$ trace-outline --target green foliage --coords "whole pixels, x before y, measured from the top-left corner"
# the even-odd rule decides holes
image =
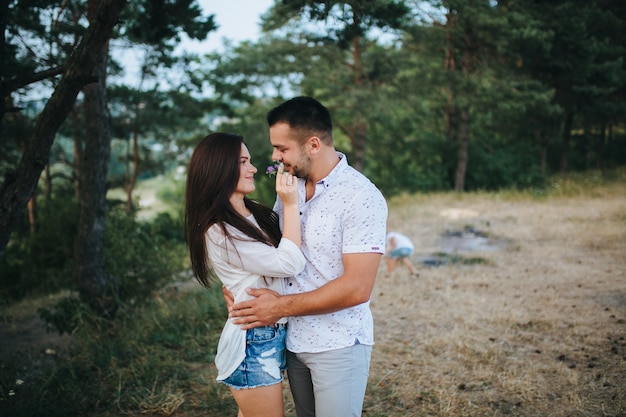
[[[466,190],[483,190],[496,191],[500,189],[513,187],[523,189],[540,186],[545,179],[538,164],[539,160],[534,156],[538,153],[531,142],[520,141],[512,143],[498,142],[491,138],[477,138],[470,146],[471,159],[466,180]]]
[[[535,195],[555,197],[592,196],[601,195],[601,188],[608,184],[626,184],[626,169],[623,167],[609,170],[595,170],[589,171],[555,175],[547,179],[541,188],[532,189]]]
[[[26,219],[24,218],[19,230],[13,233],[11,244],[7,248],[0,262],[0,292],[9,299],[20,299],[27,295],[52,293],[67,288],[73,288],[72,258],[78,211],[77,205],[70,199],[59,198],[48,201],[42,201],[39,205],[39,218],[34,233],[30,232]]]
[[[152,222],[139,222],[132,216],[128,216],[119,206],[108,211],[107,218],[107,232],[105,238],[105,251],[104,255],[106,272],[117,278],[118,284],[118,295],[123,303],[131,303],[142,302],[153,291],[172,281],[175,273],[181,270],[185,252],[184,245],[184,240],[180,231],[183,230],[180,219],[174,219],[170,214],[161,214]]]
[[[54,306],[53,310],[43,307],[38,309],[39,316],[46,324],[47,331],[55,331],[61,334],[72,334],[80,325],[84,321],[84,317],[93,313],[86,304],[82,303],[78,297],[72,296],[68,296],[59,300]]]
[[[413,138],[407,138],[403,141],[386,141],[372,145],[379,157],[369,159],[365,172],[388,197],[405,192],[423,192],[449,189],[449,184],[446,180],[446,173],[445,166],[442,162],[445,157],[446,151],[445,142],[435,135],[424,135]]]
[[[109,101],[112,116],[111,120],[113,133],[109,179],[115,187],[122,187],[127,182],[132,170],[137,169],[139,179],[153,178],[176,169],[181,162],[181,156],[178,144],[205,136],[208,132],[207,127],[198,121],[211,111],[213,105],[209,101],[197,98],[185,91],[143,91],[125,86],[113,86],[108,89]],[[136,137],[137,143],[137,167],[134,168],[133,141]]]
[[[123,303],[134,303],[143,301],[149,294],[172,280],[174,275],[182,269],[185,250],[181,219],[165,213],[157,215],[151,222],[139,222],[134,216],[129,216],[119,207],[112,207],[108,213],[104,255],[106,271],[117,279],[120,299]],[[0,291],[7,299],[19,299],[27,295],[52,293],[63,289],[76,290],[73,274],[73,258],[78,210],[72,198],[56,198],[40,204],[39,216],[35,232],[31,234],[26,223],[16,232],[2,259],[0,266]]]
[[[182,269],[186,253],[181,220],[166,213],[160,213],[150,222],[139,222],[132,216],[127,215],[119,206],[108,212],[107,219],[107,231],[105,241],[105,270],[116,279],[118,303],[124,306],[141,305],[149,300],[152,293],[172,282]],[[40,316],[46,323],[48,327],[61,333],[73,333],[80,325],[84,312],[84,305],[71,295],[59,301],[52,310],[40,309]],[[67,285],[72,290],[75,285]]]
[[[178,39],[180,32],[184,32],[192,39],[205,39],[208,33],[218,28],[214,21],[214,15],[202,16],[200,8],[195,0],[178,0],[176,1],[135,1],[130,3],[129,7],[125,9],[123,18],[129,19],[127,27],[127,36],[135,42],[156,45],[163,47],[172,47],[172,39]]]
[[[158,213],[155,218],[146,224],[148,234],[155,236],[160,236],[164,241],[183,244],[185,243],[184,228],[181,217],[175,217],[168,213]]]
[[[182,208],[184,200],[184,190],[185,184],[183,180],[176,180],[172,182],[166,182],[162,187],[158,189],[156,195],[160,200]]]
[[[223,415],[236,413],[236,407],[226,388],[213,382],[215,377],[211,365],[220,332],[226,317],[226,310],[219,285],[210,290],[179,290],[172,288],[154,296],[140,307],[121,309],[115,322],[104,320],[83,305],[76,317],[79,324],[73,334],[71,347],[55,358],[49,357],[31,361],[26,358],[3,357],[0,361],[0,403],[4,412],[12,416],[69,416],[90,415],[97,412],[128,414],[173,411],[191,406],[183,400],[191,385],[205,385],[205,396],[199,400],[203,405],[204,413],[210,415]],[[24,381],[16,386],[15,380]]]
[[[332,20],[336,24],[328,28],[326,39],[345,50],[352,42],[354,38],[366,35],[372,28],[387,29],[398,29],[406,23],[410,10],[405,1],[392,0],[359,2],[347,1],[322,1],[301,0],[285,2],[276,2],[263,18],[263,30],[279,29],[287,25],[291,19],[302,22],[317,21],[327,21]]]

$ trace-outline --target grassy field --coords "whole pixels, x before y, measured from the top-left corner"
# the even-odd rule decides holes
[[[416,253],[423,256],[441,252],[441,247],[457,248],[451,263],[441,267],[421,268],[419,278],[412,278],[405,269],[388,278],[379,273],[373,301],[377,342],[374,352],[365,415],[372,416],[625,416],[626,412],[626,190],[624,184],[614,187],[595,186],[582,193],[565,185],[565,189],[555,190],[554,196],[538,199],[530,195],[502,194],[435,195],[401,198],[391,202],[390,229],[399,230],[411,236],[416,244]],[[477,234],[466,233],[451,244],[449,237],[468,230],[476,231],[483,244],[477,248],[461,239],[472,240]]]
[[[456,193],[402,196],[390,200],[389,228],[410,235],[416,247],[413,259],[420,277],[413,277],[401,266],[388,278],[382,263],[372,299],[376,338],[363,416],[374,417],[453,416],[626,416],[626,182],[587,177],[576,180],[555,180],[549,188],[540,192]],[[223,319],[223,305],[217,291],[206,291],[192,282],[159,295],[149,310],[116,324],[116,328],[89,332],[48,343],[59,351],[52,360],[42,352],[48,340],[24,343],[24,331],[4,325],[2,335],[5,346],[36,347],[37,351],[18,351],[20,360],[30,359],[31,364],[15,369],[4,362],[0,409],[17,411],[14,415],[29,415],[27,403],[36,410],[37,401],[53,402],[71,393],[72,401],[83,401],[88,415],[107,417],[122,415],[236,416],[236,408],[228,391],[214,383],[215,370],[211,360]],[[286,417],[295,416],[286,383]],[[14,307],[17,316],[27,316],[32,303]],[[44,384],[28,391],[27,386],[44,373]]]

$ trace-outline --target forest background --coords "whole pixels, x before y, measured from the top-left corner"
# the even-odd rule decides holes
[[[216,27],[214,16],[205,14],[193,0],[161,1],[10,1],[1,4],[0,89],[3,100],[0,118],[0,294],[4,307],[29,296],[70,290],[70,295],[40,315],[57,331],[72,333],[88,313],[112,321],[147,302],[155,291],[188,273],[181,216],[186,162],[195,143],[211,131],[232,131],[244,135],[258,169],[256,198],[271,205],[274,198],[272,182],[263,174],[271,153],[264,116],[276,104],[295,95],[313,95],[329,108],[334,117],[336,146],[388,196],[453,190],[459,193],[516,189],[541,193],[551,178],[574,172],[598,172],[609,178],[626,163],[626,4],[619,0],[517,1],[461,0],[275,1],[263,18],[260,39],[225,45],[223,51],[203,55],[174,53],[183,36],[204,40]],[[157,197],[166,204],[153,212],[144,211],[136,192],[140,183],[158,183]],[[139,65],[141,75],[130,83],[126,77],[127,63],[115,61],[116,51],[131,51]]]

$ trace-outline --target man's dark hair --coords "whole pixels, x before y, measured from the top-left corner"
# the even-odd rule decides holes
[[[314,98],[305,96],[300,96],[291,99],[279,105],[268,112],[267,117],[268,126],[271,127],[278,123],[286,123],[293,129],[298,131],[315,134],[321,137],[327,136],[332,139],[332,129],[333,127],[331,115],[327,108]]]

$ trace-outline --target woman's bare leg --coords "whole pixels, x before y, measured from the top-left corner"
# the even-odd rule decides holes
[[[239,412],[238,417],[284,417],[284,409],[283,400],[282,383],[278,383],[270,386],[246,389],[241,389],[237,390],[230,388],[239,408]]]

